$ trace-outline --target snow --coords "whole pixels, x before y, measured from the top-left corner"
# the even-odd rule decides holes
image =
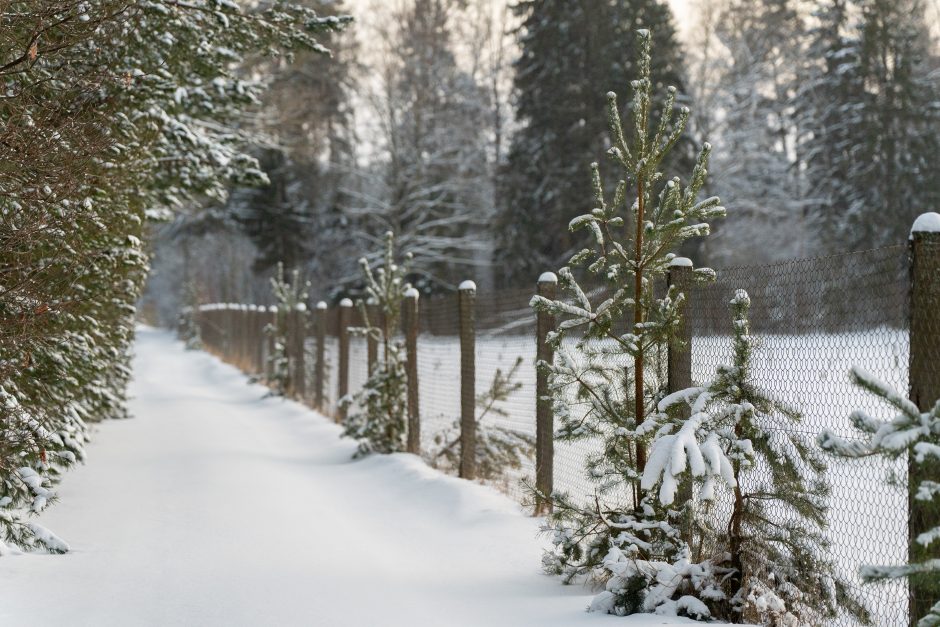
[[[475,282],[471,280],[463,280],[458,287],[459,291],[469,290],[476,291],[477,288]]]
[[[669,261],[669,267],[693,267],[693,263],[691,259],[684,257],[676,257]]]
[[[545,272],[540,275],[538,279],[538,283],[558,283],[558,278],[556,274],[552,272]]]
[[[69,542],[73,551],[65,555],[31,554],[6,556],[0,573],[0,625],[52,626],[213,625],[446,626],[595,626],[640,627],[693,622],[658,616],[617,617],[585,612],[593,593],[580,586],[565,586],[540,572],[540,552],[545,543],[536,537],[539,520],[521,514],[516,504],[493,489],[439,474],[412,455],[376,456],[352,463],[353,442],[339,439],[340,427],[296,403],[264,397],[266,390],[207,354],[187,351],[163,331],[139,329],[130,420],[101,424],[89,449],[89,463],[68,474],[60,489],[61,503],[45,512],[40,521]]]
[[[911,236],[912,238],[914,233],[936,233],[940,232],[940,214],[933,212],[928,212],[920,215],[915,221],[911,229]]]
[[[352,307],[353,303],[351,299],[347,298],[343,298],[339,303],[340,308],[341,307]]]
[[[325,301],[318,301],[316,305],[316,309],[321,310],[325,310],[329,307]]]
[[[410,287],[404,291],[404,298],[418,299],[420,295],[419,291],[415,287]]]

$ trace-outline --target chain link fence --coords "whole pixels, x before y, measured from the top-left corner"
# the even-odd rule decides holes
[[[751,297],[751,331],[757,342],[754,358],[754,380],[761,390],[799,411],[803,420],[792,428],[812,444],[824,428],[848,438],[857,437],[848,419],[853,410],[864,409],[876,416],[889,417],[889,409],[850,383],[849,367],[860,366],[904,393],[909,389],[910,255],[907,244],[870,251],[756,267],[718,269],[716,282],[691,288],[685,316],[691,332],[691,373],[693,384],[710,380],[718,366],[732,363],[732,333],[729,303],[736,289],[745,289]],[[421,426],[421,449],[430,463],[438,463],[433,453],[467,426],[467,385],[471,385],[473,418],[536,441],[536,316],[529,305],[533,289],[474,294],[473,304],[472,359],[461,353],[461,333],[467,333],[468,313],[462,314],[455,294],[422,299],[418,307],[417,388]],[[907,465],[872,457],[860,460],[828,459],[827,479],[831,489],[828,520],[829,558],[873,615],[874,625],[905,625],[908,621],[908,590],[905,582],[861,586],[856,572],[861,564],[897,564],[907,561],[908,515]],[[310,404],[322,393],[321,412],[336,417],[338,412],[343,325],[334,307],[307,318],[305,359],[306,399]],[[596,486],[585,474],[585,457],[598,452],[599,443],[555,443],[553,460],[554,488],[584,499],[594,494]],[[533,446],[517,468],[508,469],[494,482],[516,499],[524,499],[521,479],[534,480],[536,463]],[[225,355],[236,340],[226,334],[231,319],[218,315],[200,318],[204,342],[217,353]],[[358,391],[368,376],[366,340],[354,337],[348,344],[348,392]],[[512,391],[485,412],[485,398],[498,372],[512,375]],[[263,373],[266,350],[261,350],[253,369]],[[315,363],[323,343],[322,377]],[[832,625],[854,625],[852,618],[841,617]],[[347,324],[355,326],[359,316],[354,311]],[[932,369],[937,373],[940,356],[933,356]],[[256,332],[246,341],[258,341]]]

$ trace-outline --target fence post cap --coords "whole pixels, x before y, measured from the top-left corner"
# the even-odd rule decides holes
[[[913,239],[914,233],[940,233],[940,214],[933,212],[926,212],[917,217],[912,226],[909,239]]]
[[[553,272],[544,272],[540,275],[538,279],[538,283],[557,283],[558,279],[557,275]]]
[[[329,307],[328,306],[326,302],[321,300],[322,301],[318,301],[316,305],[316,309],[321,310],[325,310]]]
[[[278,309],[277,306],[273,305],[272,305],[268,307],[268,312],[271,313],[277,313]]]
[[[465,280],[459,284],[458,289],[460,291],[476,291],[477,288],[475,282],[471,280]]]
[[[339,303],[340,308],[341,307],[352,307],[353,303],[351,299],[347,298],[343,298]]]
[[[404,298],[418,299],[420,295],[419,291],[415,287],[410,287],[404,291],[404,295],[403,293]]]
[[[295,304],[295,310],[299,312],[305,312],[307,309],[306,304],[302,302]]]
[[[691,259],[684,257],[673,257],[669,263],[669,267],[686,267],[691,268],[693,267],[693,263]]]

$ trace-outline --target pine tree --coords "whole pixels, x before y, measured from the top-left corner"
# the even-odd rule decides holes
[[[668,84],[677,87],[677,100],[684,99],[683,64],[668,5],[660,0],[626,0],[586,3],[573,0],[525,0],[513,6],[523,22],[519,30],[521,54],[515,64],[516,115],[522,127],[514,134],[501,180],[495,227],[497,280],[510,285],[527,285],[546,269],[556,267],[587,243],[582,233],[566,232],[569,216],[589,212],[592,190],[582,173],[582,165],[595,159],[609,144],[605,144],[605,123],[599,115],[606,107],[604,94],[641,77],[641,69],[635,61],[640,53],[632,33],[640,27],[652,29],[657,56],[652,60],[651,77],[657,94]],[[668,171],[689,168],[694,160],[691,143],[683,139],[662,165]],[[615,171],[602,164],[603,179],[616,180]]]
[[[521,468],[523,460],[534,458],[535,440],[533,436],[493,423],[493,417],[508,417],[508,413],[500,406],[522,387],[522,383],[515,379],[523,360],[520,356],[508,372],[497,369],[489,388],[475,399],[479,413],[476,419],[476,434],[475,467],[477,478],[489,481],[500,481],[508,470]],[[448,427],[436,434],[434,439],[435,447],[427,453],[429,462],[437,467],[449,470],[459,470],[460,446],[460,421],[456,418]]]
[[[823,450],[842,457],[857,458],[877,455],[892,459],[906,457],[920,470],[915,474],[923,478],[918,484],[909,486],[914,499],[920,501],[935,512],[940,511],[940,399],[929,411],[921,412],[915,404],[893,390],[886,384],[860,368],[855,368],[850,372],[853,382],[899,412],[895,417],[889,420],[881,420],[860,409],[851,414],[850,420],[863,438],[843,438],[828,430],[820,434],[818,441]],[[919,590],[933,590],[933,598],[920,601],[934,604],[923,617],[911,616],[911,622],[918,620],[917,627],[937,627],[940,623],[940,559],[940,523],[913,538],[914,548],[911,561],[907,565],[885,566],[867,565],[859,572],[865,581],[874,582],[892,579],[906,578],[917,582]]]
[[[392,453],[404,450],[404,439],[406,434],[407,388],[404,347],[394,336],[401,319],[401,301],[403,297],[416,298],[418,293],[406,282],[411,255],[406,253],[403,265],[396,262],[396,247],[394,233],[388,232],[385,237],[383,263],[373,271],[366,258],[359,259],[368,301],[378,308],[378,320],[371,319],[363,302],[358,302],[364,322],[364,327],[350,329],[352,333],[372,338],[381,344],[381,358],[374,367],[362,389],[354,395],[340,399],[341,406],[347,409],[355,406],[356,410],[346,416],[344,435],[360,441],[356,457],[376,453]]]
[[[687,558],[688,549],[674,523],[677,513],[663,509],[640,488],[639,481],[645,467],[647,438],[636,430],[663,395],[665,380],[661,356],[669,340],[674,340],[684,296],[673,287],[658,298],[653,287],[664,279],[677,247],[689,239],[709,234],[708,219],[725,215],[717,197],[699,200],[698,195],[705,183],[709,146],[702,148],[687,186],[677,178],[664,181],[661,171],[667,154],[680,140],[689,117],[689,108],[675,106],[676,90],[669,87],[657,124],[652,124],[651,33],[645,29],[638,32],[639,78],[633,82],[632,133],[628,136],[622,125],[615,93],[607,94],[611,146],[609,154],[621,173],[612,202],[608,205],[598,165],[591,164],[595,209],[570,221],[570,229],[587,229],[594,243],[571,258],[571,266],[586,268],[586,279],[601,282],[608,290],[595,305],[568,266],[559,271],[560,284],[572,300],[548,300],[536,295],[531,305],[560,317],[559,330],[548,337],[556,350],[556,363],[539,365],[549,371],[555,414],[562,423],[556,437],[568,441],[595,439],[603,442],[602,452],[588,461],[588,476],[599,484],[593,503],[583,505],[564,494],[537,495],[554,503],[549,528],[554,531],[555,551],[545,557],[545,567],[570,579],[584,572],[607,581],[607,591],[596,600],[593,608],[619,614],[652,611],[667,603],[687,615],[700,615],[700,604],[678,607],[659,579],[670,565]],[[695,276],[705,279],[714,275],[709,269],[699,269]],[[633,322],[625,331],[619,327],[626,316]]]
[[[659,502],[664,506],[673,506],[680,483],[694,481],[698,487],[697,546],[693,546],[693,559],[697,567],[688,571],[680,588],[704,602],[712,618],[765,625],[813,625],[838,617],[843,609],[852,613],[862,624],[870,624],[866,610],[855,600],[826,557],[828,543],[824,536],[828,487],[824,477],[825,466],[818,451],[794,427],[801,419],[799,413],[765,394],[753,382],[752,363],[754,343],[750,335],[748,313],[751,301],[745,290],[738,290],[732,300],[734,343],[732,365],[719,367],[712,382],[671,394],[659,402],[657,411],[637,431],[655,434],[641,486],[648,490],[659,487]],[[720,496],[722,486],[730,490],[731,511],[710,507]],[[691,408],[688,419],[681,410]]]

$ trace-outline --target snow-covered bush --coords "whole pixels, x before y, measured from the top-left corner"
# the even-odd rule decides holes
[[[584,504],[563,494],[536,495],[554,506],[546,527],[554,536],[554,550],[544,557],[546,570],[563,575],[567,581],[583,573],[609,587],[594,608],[620,614],[655,611],[675,595],[658,590],[660,575],[690,554],[677,526],[681,511],[668,509],[641,489],[640,480],[645,467],[649,433],[636,431],[665,394],[664,355],[668,343],[676,341],[685,296],[672,287],[659,297],[654,292],[654,284],[662,282],[678,248],[684,241],[709,234],[707,220],[725,215],[718,198],[698,199],[706,180],[709,145],[703,146],[687,186],[677,178],[665,180],[660,168],[665,157],[681,138],[690,114],[688,108],[676,106],[676,89],[669,88],[658,123],[652,124],[651,33],[639,30],[640,78],[632,83],[632,133],[624,130],[615,93],[608,94],[608,113],[611,147],[608,153],[622,173],[611,203],[607,202],[597,163],[592,166],[595,209],[570,221],[570,229],[589,229],[594,245],[574,255],[570,266],[585,268],[585,280],[607,287],[595,304],[567,266],[559,271],[560,284],[568,299],[550,300],[536,296],[531,305],[559,317],[558,330],[547,339],[555,348],[555,363],[540,365],[549,372],[555,414],[561,425],[555,437],[565,441],[602,441],[601,452],[589,460],[587,473],[598,485],[594,499]],[[699,605],[684,601],[672,609],[682,614],[699,616]],[[699,269],[694,275],[701,280],[714,276],[711,270]],[[633,323],[626,329],[619,328],[626,317]]]
[[[299,47],[321,49],[314,39],[317,32],[340,27],[347,20],[318,16],[311,9],[278,0],[248,9],[233,2],[214,0],[167,2],[156,0],[31,0],[7,4],[0,36],[0,84],[5,97],[1,116],[0,169],[7,174],[0,179],[0,315],[3,331],[0,341],[0,542],[23,547],[39,544],[58,551],[65,546],[27,520],[38,508],[36,486],[48,492],[39,502],[51,501],[50,487],[64,467],[81,458],[86,422],[124,416],[137,302],[148,269],[143,238],[147,219],[223,195],[230,180],[261,180],[255,161],[246,154],[241,122],[246,107],[257,103],[264,79],[240,76],[239,62],[258,53],[285,54]]]
[[[346,416],[344,435],[359,440],[358,457],[374,452],[390,453],[404,450],[406,430],[407,404],[407,376],[405,368],[405,352],[403,344],[393,337],[401,318],[401,299],[407,295],[411,297],[417,294],[406,281],[411,255],[407,253],[403,264],[395,262],[395,241],[393,232],[386,232],[383,264],[373,270],[365,258],[360,259],[367,300],[378,308],[379,320],[371,320],[363,301],[358,302],[365,326],[350,329],[351,333],[371,338],[380,343],[381,350],[379,358],[362,389],[354,394],[340,399],[340,404],[344,409],[357,408]]]
[[[476,434],[475,465],[477,477],[489,481],[497,481],[503,478],[507,470],[520,469],[523,460],[534,458],[535,437],[530,435],[495,424],[491,419],[496,416],[509,417],[508,412],[499,405],[508,400],[511,395],[522,387],[522,383],[514,380],[523,360],[520,356],[508,372],[497,369],[488,391],[477,396],[475,402],[479,413],[476,418]],[[459,468],[460,448],[460,421],[456,418],[448,427],[434,436],[434,448],[428,451],[428,459],[431,464],[444,470],[455,471]]]
[[[796,427],[801,419],[799,413],[765,394],[754,384],[751,365],[753,346],[748,317],[750,300],[746,292],[739,289],[732,300],[734,341],[732,364],[718,368],[711,382],[674,393],[659,401],[658,409],[637,431],[654,434],[649,457],[640,485],[645,490],[658,489],[658,500],[665,507],[673,505],[682,484],[696,488],[691,548],[695,564],[685,559],[665,567],[676,590],[665,601],[682,592],[696,597],[707,610],[702,615],[729,621],[767,625],[817,625],[848,610],[866,625],[869,615],[852,596],[826,556],[829,545],[824,536],[828,487],[824,477],[825,465],[817,448]]]
[[[852,413],[850,420],[863,437],[859,439],[843,438],[828,430],[820,434],[818,442],[823,449],[835,455],[851,458],[879,455],[892,459],[907,457],[912,470],[911,476],[917,478],[909,488],[914,499],[935,512],[940,510],[940,399],[929,411],[921,412],[915,404],[869,373],[859,368],[851,370],[852,379],[857,386],[876,396],[899,412],[896,416],[888,420],[881,420],[860,409]],[[921,550],[920,560],[915,552],[909,564],[892,566],[870,565],[862,567],[860,574],[865,581],[872,582],[890,579],[907,578],[918,583],[918,587],[940,592],[940,558],[936,557],[940,551],[940,519],[926,520],[927,528],[913,538],[914,551]],[[924,617],[911,617],[911,621],[919,619],[916,627],[937,627],[940,623],[940,598],[934,596],[935,603]]]

